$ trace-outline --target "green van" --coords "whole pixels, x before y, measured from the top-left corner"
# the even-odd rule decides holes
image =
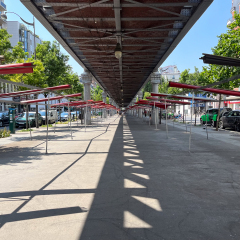
[[[207,110],[206,115],[205,114],[200,117],[200,122],[202,125],[206,123],[207,120],[207,124],[211,124],[211,126],[216,127],[218,111],[218,108],[212,108]],[[220,114],[219,119],[220,119],[222,115],[226,112],[229,112],[233,110],[230,108],[223,107],[225,108],[220,108]]]

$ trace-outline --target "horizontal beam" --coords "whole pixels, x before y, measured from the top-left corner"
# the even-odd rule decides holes
[[[66,6],[67,7],[81,7],[86,5],[90,3],[87,2],[83,3],[73,3],[49,2],[36,2],[35,4],[40,7],[62,7]],[[156,7],[173,7],[190,6],[197,6],[198,4],[199,3],[189,2],[178,2],[174,3],[149,3],[148,5]],[[98,3],[100,4],[96,4],[95,7],[97,6],[98,7],[113,8],[113,4],[112,4]],[[142,7],[142,5],[140,4],[121,4],[121,7],[127,7],[125,8],[132,7]]]
[[[120,21],[178,21],[185,20],[185,17],[132,17],[134,18],[128,17],[124,17],[120,19],[122,20]],[[115,18],[100,18],[98,17],[94,18],[88,17],[88,18],[70,17],[47,17],[47,18],[51,23],[51,20],[71,21],[82,21],[86,22],[87,21],[100,22],[104,21],[108,22],[115,21]]]
[[[116,40],[116,36],[114,35],[115,36],[103,37],[104,38],[100,37],[65,37],[65,39],[71,39],[75,40],[73,39],[82,40],[101,40],[101,41],[106,39],[115,40]],[[166,37],[124,37],[124,41],[129,40],[150,40],[167,39],[172,39],[172,37],[168,37],[168,36]]]
[[[93,31],[104,31],[114,33],[117,31],[115,29],[107,28],[65,28],[63,29],[58,29],[61,31],[88,31],[86,32]],[[124,28],[123,27],[122,32],[127,33],[129,31],[136,31],[134,30],[141,31],[155,31],[153,32],[160,31],[172,31],[181,30],[181,28],[160,28],[150,29],[138,28],[132,29]]]

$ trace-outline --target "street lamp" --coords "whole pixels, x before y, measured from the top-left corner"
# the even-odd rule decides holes
[[[12,13],[18,16],[24,23],[28,25],[33,26],[34,30],[34,56],[36,61],[36,43],[35,28],[35,19],[33,15],[33,23],[30,23],[21,18],[19,15],[14,12],[6,12],[2,14],[1,13],[1,18],[6,21],[7,20],[7,16],[6,13]]]

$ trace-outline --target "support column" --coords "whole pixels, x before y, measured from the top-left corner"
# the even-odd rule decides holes
[[[113,102],[112,98],[109,97],[109,103],[111,106]],[[112,113],[112,109],[109,110],[110,118],[113,114]]]
[[[160,83],[161,74],[157,71],[153,72],[151,76],[152,92],[154,93],[158,93],[158,86]],[[156,108],[152,107],[151,122],[151,124],[158,124],[159,120],[159,117],[158,108]]]
[[[105,91],[102,93],[103,102],[106,103],[106,99],[107,95]],[[103,109],[103,116],[101,117],[106,118],[107,118],[107,114],[106,109]]]
[[[90,90],[90,88],[92,77],[88,70],[85,70],[83,74],[81,74],[82,79],[84,86],[84,100],[86,101],[91,99]],[[91,107],[85,107],[84,112],[85,110],[86,118],[85,116],[86,125],[90,125],[91,123]]]
[[[143,92],[141,91],[139,91],[138,94],[138,100],[141,100],[143,96]],[[142,118],[142,110],[140,107],[138,110],[138,117],[141,118]]]
[[[136,101],[136,97],[134,98],[133,98],[132,102],[132,106],[134,106]],[[133,116],[136,116],[136,109],[133,109]]]

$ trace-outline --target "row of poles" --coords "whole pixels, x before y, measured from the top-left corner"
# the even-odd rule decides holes
[[[192,95],[191,118],[190,130],[189,139],[189,152],[191,151],[192,133],[192,122],[193,118],[194,104],[197,104],[194,101],[194,92]],[[167,140],[169,138],[168,129],[168,124],[167,117],[168,119],[167,108],[167,103],[166,105],[167,100],[166,98],[164,102],[165,104],[165,122],[166,136]],[[186,129],[186,133],[187,131],[187,124],[185,112],[185,107],[183,104],[183,124],[185,121]],[[155,100],[154,102],[155,122],[155,128],[157,131],[157,113],[155,104]],[[206,128],[207,140],[208,138],[208,130],[207,126],[206,103],[205,105],[205,113],[206,125],[205,130]],[[150,121],[151,119],[149,117],[149,124],[150,126]],[[173,128],[174,126],[174,119],[173,121]],[[160,117],[162,117],[161,115]],[[161,114],[161,111],[160,112]]]
[[[48,94],[47,113],[47,118],[45,122],[47,126],[46,141],[46,155],[48,152],[48,144],[49,126],[49,119],[48,121],[50,103],[49,100],[49,94]],[[70,128],[71,138],[72,139],[73,139],[72,132],[72,117],[70,113],[70,109],[69,102],[68,103],[68,128]],[[89,113],[89,106],[87,103],[85,108],[84,115],[84,121],[85,133],[86,131],[87,114]],[[27,118],[29,113],[28,108],[28,103],[26,106],[26,118]],[[101,109],[101,122],[102,124],[103,114],[103,108],[99,108]],[[108,111],[107,109],[104,108],[104,111],[106,111],[106,121],[108,117]],[[32,141],[32,136],[31,125],[30,126],[30,138]],[[77,110],[76,112],[77,125],[78,127],[78,119]],[[27,120],[26,122],[26,127],[28,130],[28,126],[29,122]],[[54,129],[54,134],[56,130],[56,120],[55,122]],[[95,114],[97,119],[97,127],[98,125],[98,116],[99,115]],[[91,116],[91,120],[93,119],[92,116],[91,109],[90,111]],[[59,106],[59,114],[60,112],[60,104]],[[37,115],[36,121],[38,121],[38,117]],[[110,112],[112,110],[110,109],[109,109]],[[80,109],[83,110],[83,108]],[[82,115],[82,110],[81,113]],[[77,109],[77,107],[75,108]],[[95,112],[96,114],[96,111]],[[82,117],[81,118],[82,120]]]

